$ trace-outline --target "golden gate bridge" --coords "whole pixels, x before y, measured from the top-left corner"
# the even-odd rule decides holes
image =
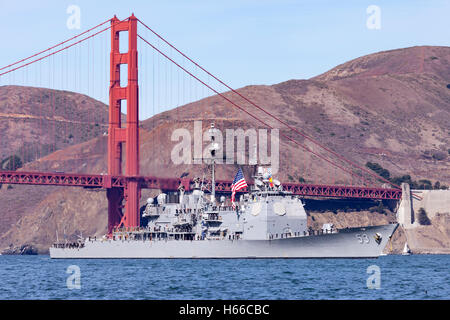
[[[194,100],[203,94],[205,89],[265,127],[270,129],[281,127],[288,132],[280,131],[280,136],[288,142],[312,154],[319,160],[349,175],[353,185],[334,184],[284,183],[283,188],[297,195],[313,197],[400,200],[402,195],[401,188],[382,177],[335,152],[304,132],[262,107],[253,100],[232,88],[185,54],[139,19],[133,15],[121,21],[116,16],[73,37],[0,69],[0,84],[24,83],[31,78],[50,87],[63,83],[67,89],[72,86],[72,91],[83,91],[92,96],[103,87],[95,84],[109,70],[109,92],[107,166],[107,174],[30,171],[25,168],[9,168],[12,170],[0,170],[0,184],[46,185],[105,189],[108,201],[108,232],[117,227],[134,228],[140,225],[140,210],[139,203],[142,189],[160,189],[164,191],[177,191],[180,185],[189,191],[192,181],[188,178],[166,178],[155,176],[140,175],[139,126],[139,103],[146,91],[139,90],[139,77],[149,80],[148,64],[152,69],[151,83],[154,114],[156,105],[167,104],[175,98],[168,91],[171,87],[169,80],[177,82],[178,91]],[[55,141],[47,153],[37,149],[30,151],[23,147],[21,151],[23,155],[32,153],[35,160],[60,148]],[[216,184],[216,193],[231,193],[231,181],[218,180]],[[94,58],[96,52],[106,51],[110,46],[109,65],[105,66],[106,57]],[[128,45],[127,51],[123,52],[120,35],[127,35]],[[54,135],[61,134],[54,121],[53,128],[40,127],[40,131],[53,130]],[[151,60],[138,54],[139,48],[145,52],[152,50]],[[105,34],[110,31],[110,39],[106,37],[96,44],[92,40]],[[49,98],[53,115],[49,118],[55,118],[56,110],[54,99]],[[162,62],[167,73],[161,77]],[[125,120],[121,109],[126,104]],[[193,82],[196,86],[196,94],[192,94]],[[265,114],[264,118],[257,115],[256,110]],[[185,101],[178,96],[178,105]],[[144,64],[141,75],[138,66]],[[93,124],[93,119],[87,119],[86,123]],[[123,77],[125,68],[128,76]],[[83,75],[81,67],[86,68]],[[48,81],[42,80],[47,75]],[[155,89],[155,82],[160,86]],[[26,69],[34,68],[34,72]],[[307,145],[306,140],[314,149]],[[87,58],[87,63],[81,60]]]

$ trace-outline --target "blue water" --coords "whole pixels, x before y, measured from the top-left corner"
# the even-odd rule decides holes
[[[172,260],[168,259],[148,260],[52,260],[47,256],[0,256],[0,299],[177,299],[358,299],[450,299],[450,255],[414,255],[410,256],[384,256],[377,259],[349,259],[263,260]],[[78,265],[80,272],[80,289],[68,289],[67,280],[71,273],[65,273],[70,265]],[[373,273],[367,273],[368,266],[379,266],[380,289],[368,289],[367,280]],[[69,286],[74,283],[69,280]]]

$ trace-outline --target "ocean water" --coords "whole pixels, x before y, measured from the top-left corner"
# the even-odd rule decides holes
[[[52,260],[47,256],[0,256],[0,299],[161,299],[165,300],[180,299],[196,300],[201,299],[211,300],[222,299],[287,299],[291,300],[312,299],[450,299],[450,255],[413,255],[409,256],[383,256],[377,259],[310,259],[288,260],[265,259],[248,260],[244,259],[228,260],[215,259],[199,260],[181,260],[171,259],[141,260],[137,259],[117,260]]]

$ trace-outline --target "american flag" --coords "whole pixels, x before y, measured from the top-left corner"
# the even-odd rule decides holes
[[[248,186],[246,182],[241,168],[240,168],[236,175],[232,184],[232,195],[231,199],[233,208],[235,208],[235,196],[236,192]]]

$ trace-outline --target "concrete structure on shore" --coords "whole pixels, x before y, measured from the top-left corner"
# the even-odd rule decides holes
[[[404,239],[414,254],[450,254],[450,190],[410,190],[409,184],[402,184],[402,198],[397,207],[397,219],[400,225],[399,231],[404,233]],[[433,221],[431,225],[420,225],[418,217],[418,213],[421,208],[425,210],[428,218]],[[413,194],[418,196],[422,199],[413,196]]]
[[[414,215],[413,204],[410,187],[408,183],[401,183],[402,191],[402,198],[399,204],[397,212],[397,220],[400,225],[405,228],[410,227],[414,222]]]
[[[412,205],[415,211],[417,211],[421,208],[424,208],[427,213],[427,216],[431,219],[438,213],[450,213],[450,190],[416,190],[417,194],[423,199],[420,200],[413,198],[413,202]]]
[[[412,228],[419,225],[415,215],[422,207],[427,214],[428,218],[432,219],[437,213],[450,213],[450,190],[410,190],[410,185],[402,182],[402,198],[399,204],[397,212],[397,219],[400,225],[405,228]],[[412,193],[421,197],[422,200],[412,196]]]

